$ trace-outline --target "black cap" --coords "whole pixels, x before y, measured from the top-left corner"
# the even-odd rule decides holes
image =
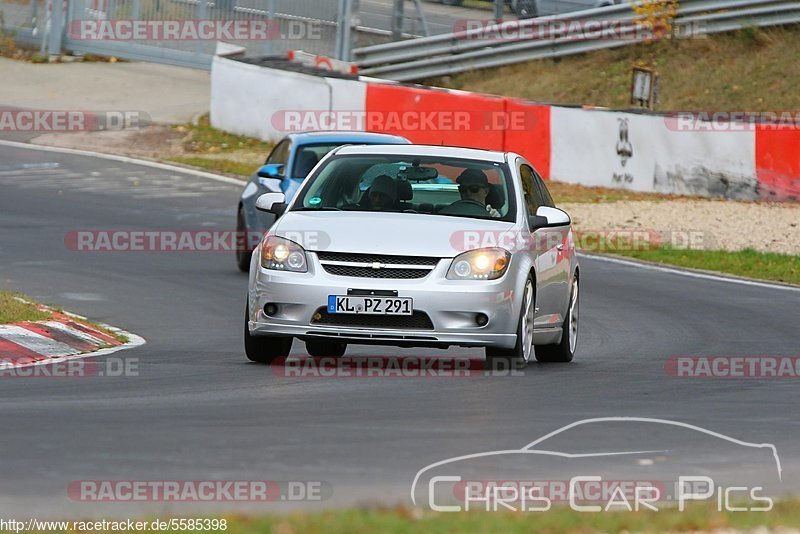
[[[483,171],[476,169],[465,169],[457,179],[457,183],[462,186],[469,186],[478,185],[489,188],[489,181],[487,176]]]

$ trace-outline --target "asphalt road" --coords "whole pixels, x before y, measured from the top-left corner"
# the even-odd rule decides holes
[[[564,425],[589,417],[638,416],[682,421],[751,442],[776,444],[783,466],[783,484],[775,493],[800,489],[800,435],[796,380],[675,379],[664,372],[666,358],[685,355],[799,355],[798,308],[800,293],[682,276],[583,258],[581,329],[577,360],[571,365],[532,365],[522,377],[329,379],[280,377],[271,367],[246,362],[240,337],[247,277],[236,270],[231,253],[141,253],[75,252],[65,248],[64,235],[73,230],[232,230],[238,187],[187,175],[95,158],[0,146],[0,285],[139,334],[148,344],[113,356],[138,359],[140,375],[123,377],[0,379],[0,517],[59,515],[69,517],[116,516],[238,509],[265,511],[284,510],[287,504],[82,503],[67,498],[67,484],[77,480],[244,480],[251,479],[323,481],[334,491],[329,501],[294,505],[311,508],[349,505],[362,502],[407,503],[410,484],[417,471],[431,462],[466,453],[520,447]],[[643,437],[603,425],[578,439],[599,447],[631,449]],[[747,469],[745,452],[703,453],[729,473],[757,483],[761,471]],[[348,355],[481,355],[474,350],[431,351],[351,346]],[[295,342],[294,355],[304,356],[303,343]]]

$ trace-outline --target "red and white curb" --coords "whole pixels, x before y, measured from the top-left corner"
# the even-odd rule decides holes
[[[52,314],[48,320],[0,325],[0,370],[37,365],[45,365],[74,359],[105,355],[145,344],[145,340],[139,336],[105,324],[100,325],[110,332],[124,336],[129,341],[123,342],[89,324],[84,317],[69,313],[63,313],[44,306],[39,308]]]

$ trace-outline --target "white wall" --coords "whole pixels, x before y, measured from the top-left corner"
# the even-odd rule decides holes
[[[216,56],[212,64],[210,117],[212,126],[230,132],[276,142],[288,132],[281,128],[282,120],[276,118],[286,111],[329,111],[333,110],[364,111],[366,100],[366,83],[355,80],[322,77],[256,66]]]
[[[668,120],[661,116],[554,107],[551,111],[551,142],[552,146],[551,177],[556,180],[587,185],[628,188],[632,190],[701,195],[722,195],[734,198],[754,198],[756,194],[755,132],[684,132],[668,127]],[[627,123],[628,143],[624,140],[623,131]],[[633,154],[622,164],[628,149]]]

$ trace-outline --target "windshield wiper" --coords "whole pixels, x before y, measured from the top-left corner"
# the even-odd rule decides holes
[[[301,207],[292,211],[344,211],[340,208],[336,207],[321,207],[317,208],[311,207]]]

